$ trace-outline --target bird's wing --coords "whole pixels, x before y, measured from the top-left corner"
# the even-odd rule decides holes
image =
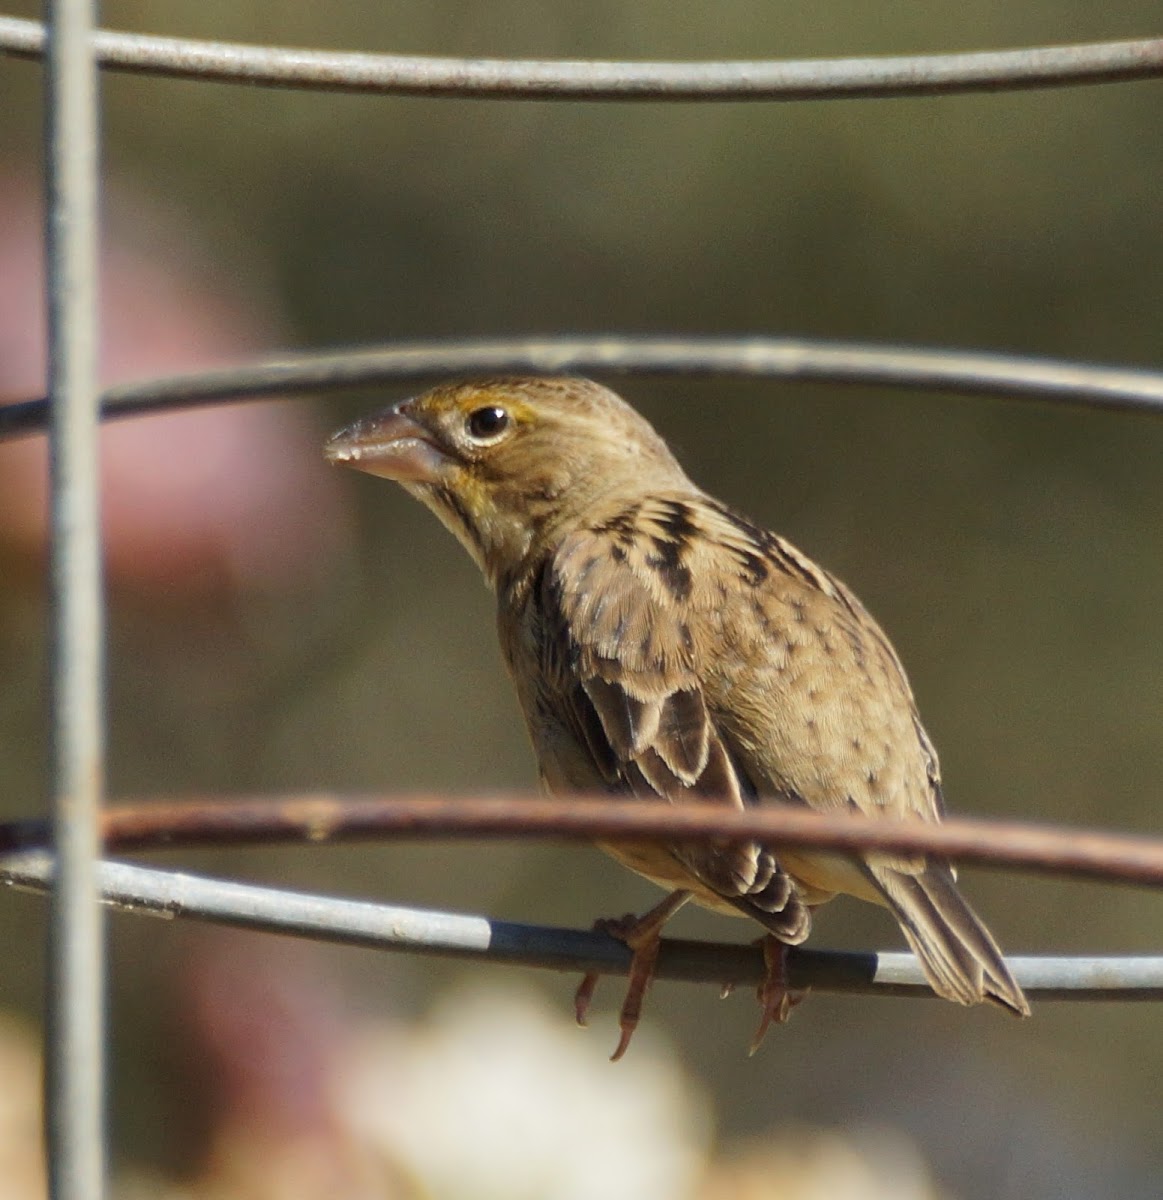
[[[683,501],[641,501],[616,511],[609,519],[574,532],[563,541],[541,581],[541,610],[556,617],[556,641],[569,647],[568,676],[559,693],[574,710],[571,724],[584,733],[596,762],[613,765],[620,784],[635,795],[675,802],[718,802],[742,809],[756,794],[711,715],[701,681],[696,640],[705,624],[705,589],[697,587],[689,561],[692,513]],[[807,936],[809,915],[775,857],[760,844],[728,845],[707,842],[671,845],[670,853],[712,891],[758,918],[787,942]]]
[[[706,531],[701,543],[716,549],[719,559],[708,573],[726,593],[714,612],[712,642],[722,649],[709,657],[702,678],[712,713],[760,794],[792,794],[817,810],[853,809],[871,815],[939,821],[942,807],[938,759],[921,725],[905,673],[887,638],[857,598],[841,583],[783,539],[757,527],[722,504],[704,498],[698,513]]]
[[[742,767],[761,793],[790,792],[817,809],[847,807],[866,814],[926,821],[941,819],[943,800],[937,755],[921,724],[903,667],[883,632],[851,591],[784,540],[761,530],[712,500],[704,505],[709,544],[717,544],[738,562],[735,602],[722,605],[721,642],[734,648],[717,661],[727,665],[704,676],[712,711]],[[847,891],[882,900],[896,917],[936,992],[967,1005],[988,999],[1021,1015],[1030,1009],[992,936],[955,887],[953,867],[940,859],[918,855],[865,854],[849,866],[829,856],[805,851],[783,857],[794,876],[821,891]],[[852,879],[853,866],[865,883]]]

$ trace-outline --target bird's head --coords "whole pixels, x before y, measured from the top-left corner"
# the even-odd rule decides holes
[[[590,381],[576,378],[497,378],[443,385],[340,430],[325,446],[328,460],[396,481],[429,506],[467,548],[493,586],[592,510],[604,494],[625,489],[639,496],[645,488],[690,485],[663,440],[642,417],[610,390]]]

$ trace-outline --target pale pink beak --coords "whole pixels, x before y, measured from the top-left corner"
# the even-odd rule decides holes
[[[337,432],[325,443],[324,454],[331,463],[346,465],[370,474],[400,482],[435,483],[442,478],[449,461],[448,456],[434,444],[430,433],[403,411],[403,406],[397,406],[381,413],[361,420]]]

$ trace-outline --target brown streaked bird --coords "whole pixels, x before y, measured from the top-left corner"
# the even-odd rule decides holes
[[[598,792],[679,803],[786,804],[936,822],[944,811],[937,756],[920,722],[904,669],[883,632],[850,590],[785,540],[757,526],[692,483],[655,430],[616,394],[594,382],[573,378],[498,378],[443,385],[338,432],[325,447],[329,460],[397,481],[429,507],[466,547],[496,595],[499,638],[528,726],[545,788],[551,793]],[[957,890],[951,865],[937,858],[872,853],[856,858],[755,843],[739,844],[602,844],[619,861],[668,890],[668,897],[643,917],[602,923],[634,951],[616,1059],[629,1043],[654,966],[662,925],[689,898],[716,911],[751,917],[768,931],[759,1040],[771,1019],[784,1020],[796,998],[785,986],[785,949],[809,936],[812,909],[842,892],[882,905],[894,914],[936,994],[966,1005],[989,1000],[1022,1016],[1030,1011],[993,938]],[[588,975],[577,992],[578,1021],[583,1021],[596,978]]]

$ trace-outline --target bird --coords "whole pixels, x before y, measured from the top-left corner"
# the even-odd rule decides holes
[[[543,788],[550,794],[593,793],[675,804],[704,803],[742,810],[772,804],[933,823],[943,819],[944,801],[937,753],[924,728],[902,663],[882,629],[849,588],[782,537],[769,531],[693,484],[660,434],[630,404],[600,383],[576,377],[518,376],[450,381],[342,429],[325,444],[328,460],[395,481],[429,508],[466,548],[496,597],[499,644],[530,734]],[[988,1001],[1023,1017],[1031,1011],[995,940],[959,891],[951,864],[936,855],[872,852],[854,856],[749,841],[598,842],[619,862],[666,889],[667,896],[646,914],[597,923],[633,951],[615,1059],[624,1054],[637,1024],[666,921],[689,900],[715,911],[751,918],[764,929],[765,978],[759,989],[762,1015],[752,1052],[773,1020],[784,1021],[803,994],[787,986],[786,950],[808,938],[814,909],[841,892],[889,909],[937,995],[968,1006]],[[583,1025],[598,976],[589,974],[575,996],[576,1016]]]

